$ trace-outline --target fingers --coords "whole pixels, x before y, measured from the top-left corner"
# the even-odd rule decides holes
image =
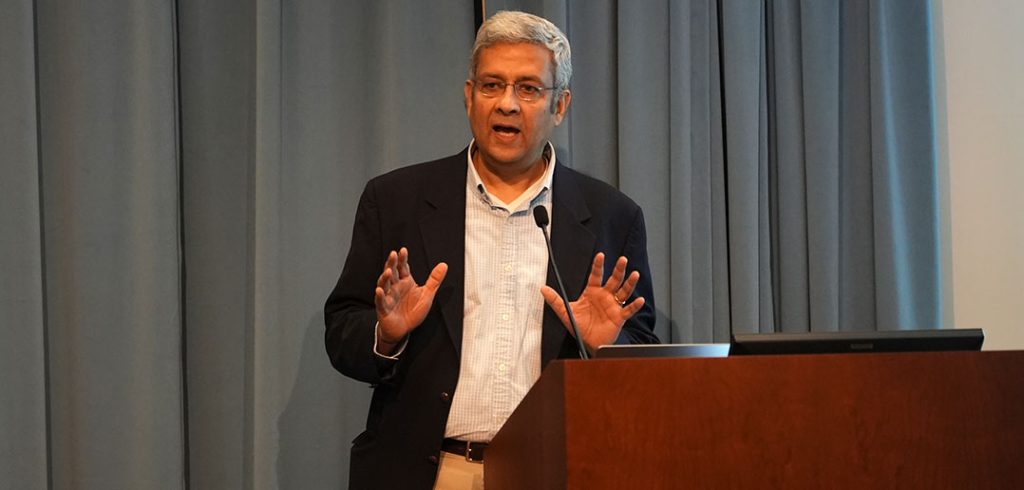
[[[588,277],[587,286],[590,287],[601,287],[601,283],[603,276],[604,258],[604,254],[599,252],[595,256],[592,263],[592,267]]]
[[[633,293],[639,280],[639,271],[634,271],[627,276],[626,269],[629,260],[625,256],[620,256],[616,262],[611,275],[602,286],[601,281],[603,271],[604,257],[604,253],[599,253],[595,255],[588,281],[588,287],[600,287],[609,293],[614,297],[615,301],[623,305],[629,300]]]
[[[411,275],[408,260],[408,251],[406,247],[401,247],[398,253],[397,262],[395,266],[398,279],[404,279]]]
[[[613,269],[612,274],[607,282],[606,282],[604,287],[610,292],[615,293],[618,289],[622,287],[626,269],[627,259],[624,257],[619,257]],[[624,299],[628,299],[628,295],[621,297]]]
[[[397,277],[397,271],[394,269],[398,258],[397,252],[391,251],[386,260],[382,274],[378,278],[377,287],[383,289],[385,294],[389,291],[391,283],[395,281],[391,280]]]
[[[375,302],[379,311],[385,312],[402,299],[398,296],[405,295],[400,291],[407,291],[409,287],[398,287],[399,283],[409,281],[414,288],[419,286],[412,277],[409,262],[409,253],[407,247],[402,247],[397,252],[393,250],[389,253],[382,272],[378,278],[375,291]],[[424,285],[424,292],[429,295],[430,302],[444,279],[448,270],[447,264],[442,262],[435,266]]]
[[[379,318],[385,315],[389,309],[384,291],[381,287],[377,287],[375,290],[374,300],[375,304],[375,308]]]
[[[640,277],[639,272],[633,271],[626,279],[617,290],[612,290],[612,293],[616,301],[622,304],[629,300],[635,289]]]
[[[390,292],[390,285],[396,283],[401,280],[410,277],[411,273],[408,261],[408,252],[407,248],[403,247],[397,252],[392,250],[389,254],[384,265],[384,270],[378,279],[377,286],[383,288],[385,293]]]
[[[398,259],[398,254],[392,250],[388,256],[384,265],[384,268],[377,281],[374,296],[374,302],[378,317],[385,315],[393,306],[394,300],[389,301],[389,295],[392,289],[393,284],[397,281],[397,275],[395,267]]]
[[[622,311],[622,322],[626,321],[640,311],[645,303],[645,299],[643,297],[639,297],[631,302],[623,306]]]

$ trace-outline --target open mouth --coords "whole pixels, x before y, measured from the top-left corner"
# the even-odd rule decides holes
[[[515,127],[502,125],[493,125],[492,130],[499,134],[512,136],[520,133],[519,129]]]

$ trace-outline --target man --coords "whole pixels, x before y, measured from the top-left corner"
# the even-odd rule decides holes
[[[560,295],[549,286],[555,284],[542,232],[534,222],[533,209],[542,205],[551,215],[552,250],[563,274],[583,343],[591,351],[606,343],[657,343],[643,216],[639,207],[612,187],[559,165],[548,137],[564,118],[572,97],[567,85],[571,74],[569,43],[562,32],[547,20],[520,12],[501,12],[488,19],[479,30],[463,95],[473,137],[468,148],[454,156],[393,171],[370,181],[361,196],[349,255],[340,278],[325,307],[327,348],[332,364],[343,374],[375,385],[366,430],[352,442],[350,487],[429,489],[482,486],[484,448],[552,359],[580,357]]]

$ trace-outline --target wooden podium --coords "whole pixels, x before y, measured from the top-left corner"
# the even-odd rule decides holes
[[[550,365],[490,445],[484,465],[487,490],[520,489],[827,488],[1024,488],[1024,351],[999,352],[964,352],[767,356],[697,359],[664,359],[557,361]]]

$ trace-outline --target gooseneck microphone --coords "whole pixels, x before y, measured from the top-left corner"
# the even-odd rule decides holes
[[[580,335],[578,326],[570,306],[566,290],[563,283],[556,263],[551,245],[550,238],[546,227],[549,223],[549,216],[544,206],[537,206],[533,208],[533,213],[536,225],[542,230],[549,253],[549,260],[555,275],[560,294],[566,310],[578,348],[581,359],[589,359],[589,355]]]

